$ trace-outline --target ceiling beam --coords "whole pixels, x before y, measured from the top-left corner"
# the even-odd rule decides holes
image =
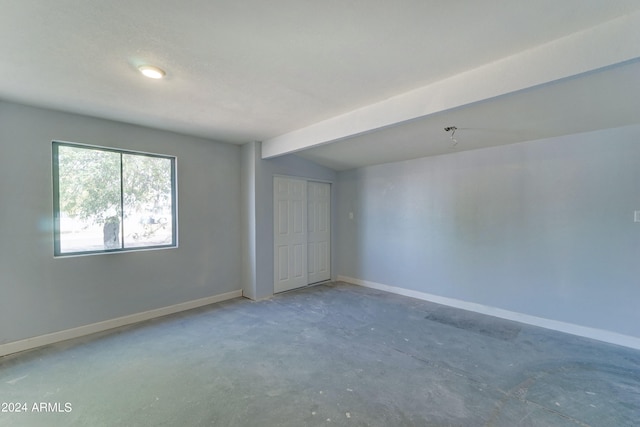
[[[291,153],[373,131],[414,119],[442,112],[474,103],[609,67],[640,58],[640,10],[632,13],[556,40],[388,99],[262,142],[262,158],[269,158]]]

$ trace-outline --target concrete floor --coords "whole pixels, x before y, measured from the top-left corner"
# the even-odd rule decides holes
[[[640,426],[640,352],[633,350],[360,287],[340,283],[303,289],[258,302],[240,299],[0,359],[0,402],[28,404],[26,413],[0,413],[0,426],[329,426]],[[55,412],[34,412],[42,402]]]

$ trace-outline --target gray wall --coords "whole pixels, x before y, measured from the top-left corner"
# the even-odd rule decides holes
[[[339,275],[395,286],[541,317],[640,337],[640,223],[633,223],[633,210],[640,210],[640,125],[531,142],[369,167],[340,173],[338,179],[337,246]]]
[[[241,264],[240,185],[240,147],[152,129],[4,102],[0,102],[0,199],[2,204],[0,216],[0,344],[53,332],[240,289]],[[51,141],[54,139],[152,152],[178,156],[178,180],[179,248],[173,249],[53,259],[52,213]]]
[[[255,299],[265,298],[273,295],[274,273],[273,205],[273,176],[282,175],[331,182],[336,180],[336,172],[294,155],[287,155],[272,159],[262,160],[261,155],[261,143],[255,142],[243,146],[243,179],[255,178],[254,193],[249,195],[250,200],[246,202],[250,209],[255,209],[255,222],[247,224],[250,229],[246,232],[249,237],[247,245],[250,254],[243,253],[244,259],[255,259],[254,272],[250,271],[251,263],[245,264],[244,276],[250,280],[245,279],[243,286],[246,295]],[[335,192],[332,190],[332,208],[335,213]],[[335,250],[332,250],[332,266],[335,265]],[[335,228],[332,228],[332,242],[335,242]],[[253,212],[245,213],[245,217],[251,217]],[[252,161],[253,158],[253,164],[245,167],[245,163]],[[252,249],[251,244],[255,244],[255,254]],[[250,190],[250,184],[244,187]],[[332,213],[332,221],[336,215]]]
[[[253,142],[242,145],[241,151],[241,186],[242,208],[242,283],[243,295],[252,299],[257,299],[256,294],[257,281],[256,268],[257,259],[256,242],[256,192],[256,169],[259,163],[259,143]]]
[[[640,337],[640,315],[636,309],[640,294],[640,223],[633,223],[633,210],[640,210],[640,126],[622,128],[358,169],[339,174],[293,155],[262,161],[259,142],[239,147],[162,131],[0,101],[0,344],[241,289],[251,298],[265,298],[273,293],[273,175],[283,175],[335,182],[332,194],[333,227],[332,276],[337,274]],[[174,155],[178,156],[179,248],[175,249],[53,259],[52,226],[51,139],[78,142]]]

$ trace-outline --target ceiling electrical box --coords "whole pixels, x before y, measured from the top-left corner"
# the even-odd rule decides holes
[[[634,210],[634,222],[640,222],[640,210],[636,210],[635,212]]]

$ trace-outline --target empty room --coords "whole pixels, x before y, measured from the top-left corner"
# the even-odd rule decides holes
[[[640,5],[637,0],[548,0],[514,1],[358,0],[351,2],[191,0],[182,1],[0,0],[0,426],[504,426],[638,426],[640,421]]]

